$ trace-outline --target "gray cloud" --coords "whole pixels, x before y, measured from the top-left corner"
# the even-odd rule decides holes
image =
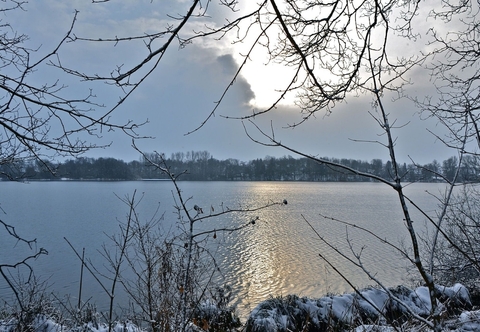
[[[255,98],[255,94],[252,89],[250,83],[240,74],[237,78],[234,83],[235,87],[235,93],[238,93],[240,97],[244,99],[245,104],[248,104],[251,100]],[[231,54],[225,54],[218,57],[217,60],[220,65],[223,69],[223,75],[233,78],[238,70],[239,66],[235,61]]]

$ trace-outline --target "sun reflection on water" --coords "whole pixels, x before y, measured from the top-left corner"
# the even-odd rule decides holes
[[[344,273],[357,286],[362,287],[372,284],[370,280],[362,273],[336,254],[314,234],[303,218],[309,220],[318,232],[333,245],[348,253],[347,234],[350,238],[356,250],[365,246],[362,258],[369,263],[369,268],[376,274],[392,286],[401,283],[406,273],[400,260],[380,244],[360,233],[346,229],[344,225],[338,224],[320,217],[320,214],[334,217],[368,227],[383,237],[397,241],[405,234],[400,212],[396,208],[394,195],[384,191],[379,185],[366,184],[359,191],[351,189],[351,183],[344,186],[337,184],[309,184],[303,183],[255,182],[239,184],[243,188],[234,197],[234,201],[245,207],[257,206],[272,201],[288,200],[288,205],[258,212],[259,221],[253,227],[249,227],[238,233],[230,235],[223,249],[224,259],[222,268],[235,293],[235,303],[241,316],[245,318],[252,309],[260,302],[271,297],[295,294],[301,296],[320,297],[328,293],[342,293],[350,290],[350,286],[330,268],[320,257],[320,253]],[[357,193],[370,190],[371,195],[362,197]],[[244,215],[230,222],[245,222]]]

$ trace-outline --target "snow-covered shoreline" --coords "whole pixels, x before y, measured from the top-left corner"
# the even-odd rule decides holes
[[[242,329],[233,328],[228,330],[233,331],[241,330],[246,332],[295,331],[321,331],[331,328],[348,331],[378,331],[383,332],[396,330],[392,325],[401,326],[401,331],[434,331],[429,317],[431,306],[427,287],[418,287],[414,290],[403,286],[388,289],[370,288],[348,294],[326,296],[316,299],[291,295],[267,300],[260,303],[251,313]],[[437,290],[441,305],[442,331],[480,331],[480,311],[472,305],[469,293],[466,287],[460,284],[456,284],[451,287],[437,286]],[[82,326],[72,326],[46,314],[38,314],[32,321],[29,326],[34,332],[63,332],[78,331],[105,332],[109,330],[108,323],[85,322]],[[148,331],[127,320],[115,322],[111,329],[116,332],[133,332]],[[15,332],[18,322],[13,314],[10,318],[0,319],[0,332]],[[201,305],[202,310],[207,310],[209,317],[213,317],[216,311],[221,311],[211,302],[206,305]],[[187,331],[204,331],[205,327],[194,320],[188,324]],[[208,324],[207,329],[214,331]]]
[[[413,290],[403,286],[398,287],[386,289],[368,288],[354,293],[323,297],[319,299],[302,298],[295,296],[289,296],[267,300],[259,304],[252,312],[246,323],[246,332],[269,331],[293,331],[306,329],[310,331],[322,331],[333,326],[350,330],[356,328],[362,331],[373,324],[382,331],[390,331],[392,324],[401,325],[414,321],[429,329],[431,322],[427,318],[430,314],[431,306],[428,287],[418,287]],[[476,311],[472,312],[468,311],[473,308],[467,288],[459,283],[451,287],[437,286],[438,295],[441,300],[441,306],[442,314],[449,317],[444,326],[451,325],[462,326],[464,321],[470,326],[475,323],[468,320],[468,317],[479,317],[480,312]],[[480,324],[477,318],[476,327],[480,332]],[[457,316],[462,313],[457,319],[451,317]]]

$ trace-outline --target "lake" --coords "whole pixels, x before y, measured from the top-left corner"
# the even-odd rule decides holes
[[[337,254],[313,232],[306,220],[317,230],[318,234],[332,245],[351,256],[349,244],[357,252],[362,251],[362,263],[389,287],[408,282],[407,263],[389,247],[358,229],[347,229],[345,225],[321,216],[331,217],[367,228],[381,237],[398,245],[403,242],[408,245],[409,240],[396,193],[387,186],[375,183],[243,182],[178,182],[189,207],[201,206],[207,215],[213,207],[217,212],[223,207],[232,209],[257,207],[272,201],[288,200],[288,204],[250,214],[230,214],[214,220],[205,220],[198,226],[204,229],[218,228],[222,225],[240,225],[258,216],[256,224],[231,234],[220,234],[209,242],[215,249],[215,256],[227,283],[231,286],[235,295],[234,302],[243,318],[261,301],[273,296],[295,294],[302,296],[320,297],[328,293],[351,292],[351,287],[319,255],[335,265],[355,286],[362,287],[374,284],[365,274]],[[174,206],[172,182],[163,181],[101,182],[80,182],[61,181],[21,183],[0,181],[0,219],[14,227],[19,235],[28,239],[36,238],[38,247],[44,247],[50,253],[31,263],[37,275],[46,280],[50,290],[59,295],[71,294],[73,305],[79,289],[80,263],[64,237],[80,252],[85,248],[85,255],[101,269],[106,260],[98,253],[103,244],[112,245],[107,236],[118,233],[120,221],[125,221],[129,208],[120,199],[137,191],[137,197],[144,196],[137,209],[141,219],[148,220],[158,211],[164,214],[163,229],[174,229],[177,221]],[[434,217],[437,201],[430,193],[439,194],[444,188],[443,184],[424,183],[407,186],[405,193]],[[22,243],[17,243],[2,229],[0,233],[0,264],[14,263],[32,252]],[[107,299],[101,288],[89,275],[85,274],[82,300],[90,298],[100,310],[106,309]],[[417,231],[424,232],[424,217],[416,211],[412,211]],[[0,299],[9,300],[10,294],[2,279],[0,283]],[[118,294],[117,303],[126,302],[124,295]]]

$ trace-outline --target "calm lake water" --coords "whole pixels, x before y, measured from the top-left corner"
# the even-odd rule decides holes
[[[261,211],[251,215],[228,215],[219,220],[206,220],[199,225],[204,228],[217,228],[221,225],[240,225],[256,215],[261,219],[253,226],[232,234],[220,235],[209,243],[215,246],[215,255],[227,283],[232,287],[239,312],[244,316],[260,302],[272,296],[292,294],[314,297],[320,297],[329,292],[342,293],[352,289],[318,254],[322,254],[351,281],[358,287],[374,284],[364,274],[333,251],[313,232],[305,220],[309,221],[326,241],[346,253],[350,252],[347,236],[355,252],[363,249],[361,257],[367,268],[387,285],[392,286],[406,282],[409,277],[406,269],[407,263],[388,247],[358,229],[346,229],[345,225],[322,217],[331,217],[367,228],[383,238],[398,244],[402,242],[409,243],[408,236],[395,192],[383,184],[365,183],[246,182],[179,182],[190,207],[197,203],[208,214],[212,205],[217,212],[222,206],[232,208],[252,208],[274,201],[288,200],[288,204]],[[50,253],[31,263],[35,272],[50,284],[49,289],[61,297],[69,293],[75,305],[79,287],[80,263],[64,238],[65,236],[80,253],[85,248],[85,255],[101,269],[106,260],[98,253],[103,244],[110,245],[107,235],[118,234],[118,223],[126,218],[129,209],[120,199],[137,191],[137,196],[144,195],[138,209],[141,219],[149,220],[158,208],[161,213],[165,213],[163,229],[173,229],[177,220],[172,196],[173,184],[165,181],[105,182],[64,182],[34,182],[30,183],[0,182],[0,219],[15,227],[18,234],[26,238],[36,238],[38,247],[44,247]],[[439,194],[444,187],[440,184],[416,184],[406,187],[406,193],[431,215],[435,215],[436,199],[428,193]],[[0,233],[0,263],[14,263],[32,252],[22,243],[17,243],[2,229]],[[107,299],[101,288],[89,275],[85,273],[82,299],[92,298],[100,311],[107,308]],[[11,294],[2,279],[0,283],[0,299],[8,300]],[[424,231],[424,217],[414,211],[415,225],[419,231]],[[126,298],[121,293],[116,300],[118,304],[126,306]]]

